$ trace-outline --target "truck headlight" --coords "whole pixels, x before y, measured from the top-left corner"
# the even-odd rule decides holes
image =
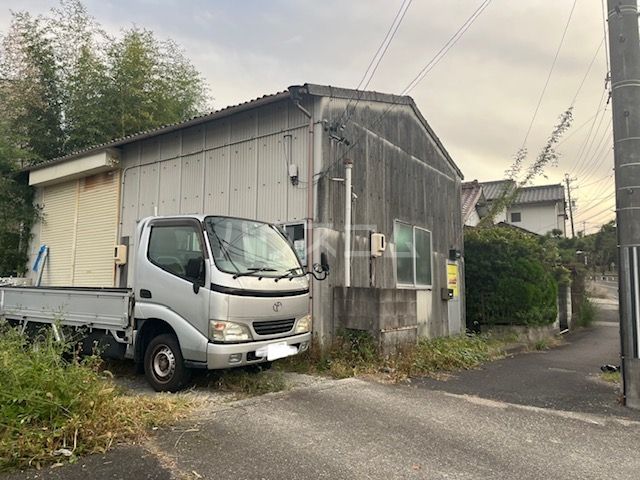
[[[253,340],[249,327],[245,325],[227,321],[210,320],[209,327],[209,336],[210,340],[221,342],[237,342],[248,341]]]
[[[306,333],[312,331],[312,318],[310,314],[298,319],[294,332],[296,334]]]

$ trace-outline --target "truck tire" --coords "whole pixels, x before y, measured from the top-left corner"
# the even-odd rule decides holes
[[[152,339],[145,350],[144,363],[144,369],[147,380],[154,389],[160,392],[164,391],[175,392],[183,388],[189,380],[191,372],[184,364],[184,361],[177,338],[174,335],[165,333],[157,336]]]

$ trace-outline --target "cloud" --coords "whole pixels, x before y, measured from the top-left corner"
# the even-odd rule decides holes
[[[171,37],[182,45],[209,83],[216,109],[280,90],[294,84],[309,82],[354,87],[359,81],[401,4],[400,0],[321,1],[307,0],[244,1],[196,0],[181,2],[166,0],[86,0],[89,11],[112,33],[133,24],[153,30],[159,37]],[[437,67],[410,93],[468,179],[490,180],[501,176],[523,140],[547,76],[572,4],[572,1],[522,0],[491,3]],[[369,88],[398,94],[478,6],[479,1],[433,0],[412,3]],[[541,148],[559,117],[570,104],[604,33],[599,4],[584,8],[577,6],[528,142],[531,159]],[[598,110],[606,69],[603,48],[575,104],[575,127],[589,118]],[[560,148],[563,155],[557,168],[548,168],[549,181],[542,179],[540,183],[561,181],[565,172],[572,172],[589,129],[584,127]],[[585,185],[608,174],[612,165],[612,155],[594,159],[585,176],[575,183]],[[54,5],[55,1],[23,0],[20,8],[39,13]],[[0,29],[7,29],[11,2],[0,3]],[[599,193],[593,187],[585,187],[579,194],[584,199]],[[605,184],[606,195],[613,190]]]

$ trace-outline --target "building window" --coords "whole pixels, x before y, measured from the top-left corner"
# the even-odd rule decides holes
[[[512,212],[511,215],[511,221],[512,223],[516,223],[521,222],[521,213],[519,212]]]
[[[281,225],[281,229],[289,240],[299,258],[301,265],[305,266],[307,264],[306,253],[306,223],[286,223]]]
[[[395,242],[396,264],[397,284],[418,287],[428,287],[432,285],[432,249],[431,234],[428,230],[401,222],[396,221],[394,232]]]

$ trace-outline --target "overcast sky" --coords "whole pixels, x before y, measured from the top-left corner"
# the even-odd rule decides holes
[[[207,79],[216,109],[307,82],[348,87],[356,87],[403,0],[276,0],[272,1],[164,0],[85,0],[88,10],[111,34],[134,24],[154,31],[158,37],[176,40]],[[447,55],[410,94],[468,180],[488,181],[502,178],[526,134],[572,8],[573,0],[493,0]],[[614,217],[613,159],[610,121],[611,113],[603,93],[607,68],[603,44],[574,104],[574,124],[559,149],[562,155],[558,166],[545,169],[548,178],[538,177],[536,184],[562,182],[566,171],[576,178],[574,194],[577,200],[576,230],[582,230],[585,221],[588,233]],[[368,89],[399,94],[417,73],[434,56],[483,0],[414,0]],[[577,0],[564,42],[527,143],[531,161],[543,145],[561,113],[569,107],[604,36],[601,0]],[[58,2],[47,0],[0,1],[0,31],[7,31],[13,8],[42,14]]]

